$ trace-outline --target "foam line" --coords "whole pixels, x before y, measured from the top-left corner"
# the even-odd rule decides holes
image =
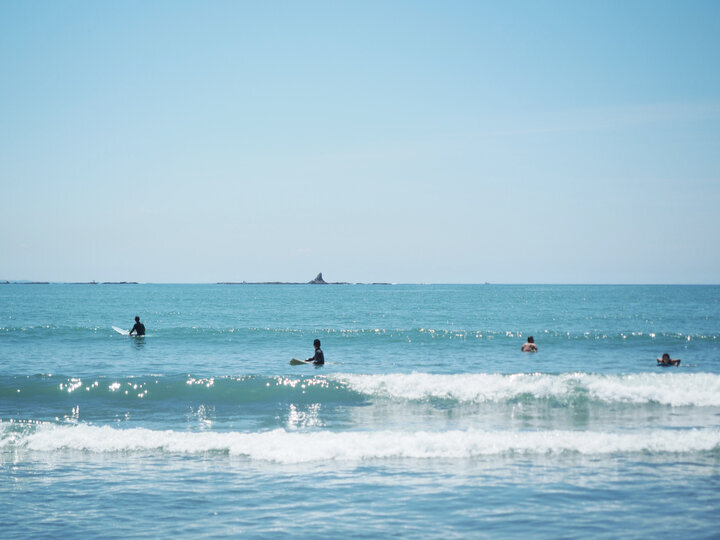
[[[720,450],[720,430],[708,428],[685,430],[647,430],[618,433],[558,430],[542,431],[484,431],[476,430],[432,431],[294,432],[281,429],[264,432],[197,432],[159,431],[142,428],[120,429],[108,426],[77,425],[73,426],[43,425],[25,429],[12,429],[6,424],[0,424],[0,451],[18,451],[51,452],[70,450],[97,453],[167,452],[180,454],[221,453],[257,460],[288,463],[334,460],[345,461],[400,458],[433,459],[464,459],[494,455],[548,455],[570,453],[589,455],[603,455],[619,453],[673,453],[716,452]]]

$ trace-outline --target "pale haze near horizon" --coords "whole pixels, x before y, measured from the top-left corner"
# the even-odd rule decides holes
[[[308,281],[321,271],[327,281],[471,283],[720,283],[720,216],[720,2],[26,2],[2,0],[0,14],[0,280],[181,282],[252,281]]]

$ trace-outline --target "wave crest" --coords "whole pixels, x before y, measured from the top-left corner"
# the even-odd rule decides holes
[[[675,406],[720,406],[720,374],[649,374],[605,375],[582,373],[571,373],[555,375],[535,373],[531,374],[464,374],[442,375],[415,373],[410,374],[356,375],[334,375],[329,377],[345,384],[351,389],[361,394],[411,400],[444,399],[475,403],[519,399],[524,397],[569,401],[582,397],[604,402],[653,403]]]
[[[339,374],[307,376],[256,376],[228,377],[156,376],[121,378],[99,377],[76,378],[46,375],[23,377],[0,377],[0,398],[16,400],[70,400],[79,404],[86,400],[99,399],[122,405],[140,401],[184,400],[190,402],[239,404],[288,402],[303,403],[356,403],[368,400],[386,399],[400,401],[444,400],[460,404],[468,403],[553,401],[563,405],[582,403],[623,403],[631,405],[654,404],[677,406],[720,407],[720,375],[708,373],[649,373],[614,375],[592,374],[579,372],[559,374],[528,373],[508,374],[455,374],[449,375],[421,373],[399,374]]]

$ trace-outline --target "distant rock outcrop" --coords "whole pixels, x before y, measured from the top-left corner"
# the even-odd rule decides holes
[[[310,284],[327,284],[327,282],[323,280],[322,273],[319,273],[314,279],[308,282]]]
[[[277,281],[271,282],[248,282],[244,281],[240,282],[218,282],[218,284],[225,285],[294,285],[317,284],[340,285],[348,285],[348,282],[326,282],[323,278],[322,273],[319,273],[314,279],[308,282],[281,282]]]

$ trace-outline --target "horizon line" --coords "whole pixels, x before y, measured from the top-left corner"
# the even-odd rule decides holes
[[[209,282],[202,281],[190,282],[118,281],[68,281],[36,280],[0,280],[0,285],[223,285],[227,286],[246,285],[376,285],[394,286],[399,285],[442,285],[517,286],[647,286],[718,286],[720,283],[680,282],[332,282],[320,283],[281,281],[231,281]]]

